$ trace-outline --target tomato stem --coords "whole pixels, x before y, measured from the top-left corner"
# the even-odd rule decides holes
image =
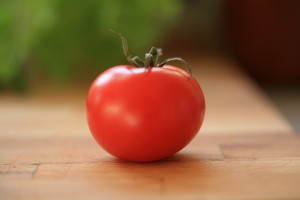
[[[161,55],[162,57],[162,49],[160,48],[152,47],[149,52],[150,53],[145,53],[145,57],[144,60],[138,57],[139,56],[132,57],[129,52],[128,48],[128,44],[126,39],[122,34],[112,30],[109,30],[112,32],[118,35],[120,38],[122,42],[122,46],[124,54],[128,62],[132,65],[138,67],[146,67],[144,68],[153,67],[162,67],[169,62],[174,61],[181,61],[188,70],[188,71],[190,75],[188,78],[191,79],[192,77],[192,72],[190,67],[188,63],[183,59],[179,57],[168,58],[163,61],[164,62],[159,63],[159,59]]]
[[[192,77],[192,73],[191,68],[190,68],[188,63],[183,59],[179,57],[174,57],[172,58],[168,58],[158,65],[157,67],[161,67],[167,63],[173,61],[181,61],[188,70],[190,75],[189,79],[193,78]]]

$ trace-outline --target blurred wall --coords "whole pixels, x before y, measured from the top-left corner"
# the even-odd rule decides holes
[[[299,81],[300,77],[300,1],[298,0],[238,0],[226,0],[224,8],[226,14],[229,40],[229,44],[232,49],[234,54],[253,76],[259,80],[265,82],[290,82]]]
[[[253,77],[262,82],[275,83],[273,82],[286,83],[299,81],[300,77],[300,0],[216,0],[212,1],[204,0],[185,0],[185,5],[183,14],[166,43],[167,47],[176,52],[180,51],[184,53],[197,53],[198,56],[204,56],[208,54],[221,54],[231,57],[239,62],[240,66],[246,69]]]

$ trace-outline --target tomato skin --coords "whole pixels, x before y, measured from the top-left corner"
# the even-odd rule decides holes
[[[120,65],[109,69],[98,76],[91,86],[88,95],[86,107],[88,124],[91,132],[96,141],[109,153],[122,159],[139,162],[146,162],[159,160],[169,156],[179,151],[189,143],[197,133],[202,125],[205,109],[205,103],[203,94],[201,89],[197,82],[193,77],[189,79],[189,74],[183,70],[174,66],[152,67],[147,69],[124,65]]]

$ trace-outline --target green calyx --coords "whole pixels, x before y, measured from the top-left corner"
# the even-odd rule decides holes
[[[129,54],[128,46],[126,38],[120,33],[110,30],[112,32],[118,35],[120,38],[122,42],[122,46],[124,54],[126,57],[128,62],[132,65],[138,67],[146,67],[144,68],[153,67],[162,67],[169,62],[174,61],[181,61],[188,70],[190,75],[189,78],[190,80],[192,76],[192,73],[188,63],[183,59],[179,57],[168,58],[161,62],[159,62],[160,55],[161,57],[162,55],[162,49],[160,48],[152,47],[148,53],[145,53],[145,55],[144,59],[143,59],[138,56],[134,56],[134,57]]]

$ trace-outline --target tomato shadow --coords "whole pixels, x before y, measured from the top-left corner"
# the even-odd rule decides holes
[[[104,178],[112,180],[107,182],[107,187],[111,186],[116,189],[124,190],[126,187],[126,193],[136,193],[151,194],[156,193],[161,194],[166,193],[170,190],[181,193],[194,189],[203,183],[213,172],[209,163],[210,161],[194,155],[185,153],[177,153],[177,154],[159,161],[142,163],[126,161],[118,158],[111,157],[107,157],[95,166],[93,167],[99,167],[99,171],[104,164],[109,167]]]
[[[184,178],[185,176],[194,175],[201,176],[201,174],[207,174],[209,170],[209,166],[208,165],[207,160],[197,157],[192,154],[182,153],[178,153],[174,155],[158,161],[148,162],[136,162],[128,161],[117,158],[113,158],[111,162],[117,164],[115,165],[121,167],[117,170],[119,170],[123,173],[139,176],[140,178],[145,177],[150,177],[148,176],[155,177],[161,179],[162,177],[180,181],[180,178]]]
[[[145,162],[140,162],[130,161],[115,157],[111,157],[110,159],[106,159],[111,161],[110,162],[127,164],[146,165],[156,165],[165,164],[169,162],[198,162],[205,161],[201,158],[198,156],[193,155],[195,154],[183,153],[180,152],[173,155],[157,161]]]

